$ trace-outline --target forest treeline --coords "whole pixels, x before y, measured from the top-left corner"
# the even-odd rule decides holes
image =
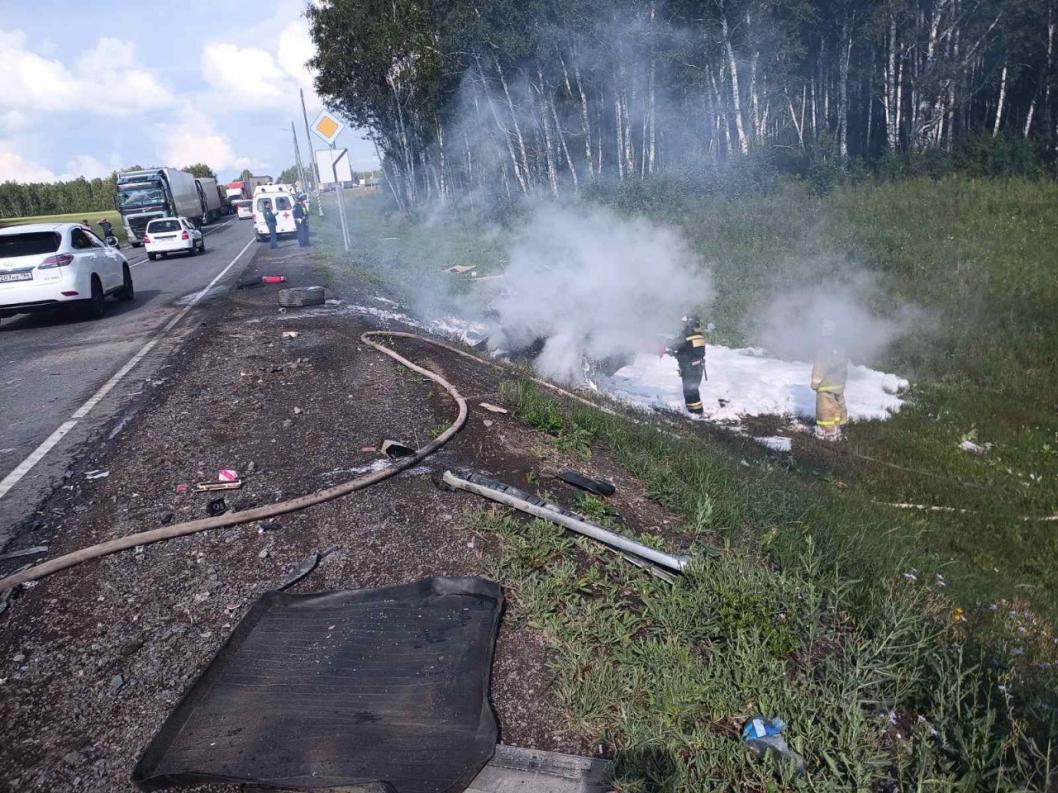
[[[0,218],[6,218],[112,210],[114,206],[115,190],[115,174],[108,177],[90,179],[80,178],[66,181],[47,183],[22,183],[8,182],[0,183]]]
[[[82,177],[69,180],[53,182],[19,183],[8,181],[0,183],[0,218],[26,217],[112,210],[115,206],[117,172],[107,177],[89,179]],[[198,177],[217,177],[212,168],[204,163],[195,163],[182,169]],[[124,170],[139,170],[142,166],[134,165]]]
[[[385,177],[399,205],[500,191],[509,195],[571,191],[601,180],[641,180],[654,174],[734,162],[764,149],[841,163],[905,154],[955,152],[963,140],[1022,140],[1039,158],[1051,157],[1058,142],[1053,52],[1058,0],[542,0],[447,0],[327,0],[307,10],[316,46],[317,90],[330,106],[370,133],[383,160]]]

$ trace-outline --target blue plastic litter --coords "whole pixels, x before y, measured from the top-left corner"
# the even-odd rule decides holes
[[[755,716],[744,724],[741,735],[743,741],[755,754],[758,758],[762,759],[770,755],[789,761],[794,765],[795,772],[799,774],[803,773],[805,765],[801,755],[789,748],[782,733],[786,728],[785,722],[778,718],[766,718],[762,716]]]

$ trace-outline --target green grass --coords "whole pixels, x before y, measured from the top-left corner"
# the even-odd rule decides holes
[[[898,301],[913,301],[929,320],[872,364],[913,379],[910,401],[895,419],[853,426],[845,444],[819,448],[796,464],[803,473],[817,476],[838,496],[870,502],[913,503],[967,512],[903,511],[875,504],[874,511],[900,547],[930,569],[942,569],[963,603],[1023,599],[1052,619],[1058,618],[1058,591],[1051,572],[1058,567],[1058,534],[1055,523],[1022,519],[1058,513],[1058,276],[1058,224],[1052,222],[1058,184],[1020,180],[951,179],[843,186],[821,197],[798,183],[784,183],[771,194],[734,197],[660,195],[630,208],[682,229],[713,275],[716,299],[701,307],[718,326],[716,342],[739,345],[751,341],[757,306],[785,290],[844,271],[850,264],[874,274],[880,286],[877,309],[884,311]],[[485,274],[501,267],[507,230],[462,227],[447,217],[417,224],[386,210],[383,196],[349,200],[354,249],[350,258],[336,253],[334,212],[320,226],[326,256],[338,270],[390,288],[417,310],[457,310],[477,300],[472,281],[440,272],[456,263],[477,264]],[[993,446],[989,455],[975,456],[957,448],[967,434]],[[767,460],[767,453],[735,442],[722,453]],[[587,454],[586,439],[547,430],[559,443]],[[434,306],[419,306],[423,292],[437,295]]]
[[[786,185],[772,195],[731,200],[704,198],[650,209],[657,217],[680,227],[710,262],[719,296],[709,309],[729,343],[749,341],[754,306],[772,295],[803,282],[808,261],[815,277],[839,276],[849,262],[874,274],[882,287],[880,302],[910,300],[925,311],[927,322],[892,347],[876,364],[912,378],[911,404],[892,421],[855,426],[846,445],[822,454],[813,464],[847,486],[846,493],[882,502],[907,502],[971,511],[966,513],[920,512],[912,521],[907,547],[928,549],[969,598],[1022,597],[1058,617],[1058,591],[1050,572],[1058,567],[1058,537],[1052,523],[1021,519],[1058,513],[1058,225],[1052,221],[1058,186],[1048,181],[948,179],[844,187],[817,197],[798,185]],[[979,457],[958,449],[958,442],[972,432],[978,443],[995,444],[991,453]],[[908,522],[890,509],[893,522]]]
[[[1027,615],[974,610],[967,621],[953,618],[951,601],[937,579],[920,574],[915,582],[893,573],[904,563],[886,521],[868,504],[851,502],[767,464],[744,466],[708,440],[679,438],[577,405],[563,406],[524,381],[504,386],[514,416],[548,433],[579,432],[605,447],[625,468],[645,482],[653,498],[685,516],[694,563],[687,575],[670,588],[584,538],[573,539],[553,526],[494,512],[473,515],[477,528],[500,535],[504,549],[491,572],[510,594],[513,615],[543,629],[557,651],[557,693],[575,729],[602,741],[618,760],[618,791],[737,789],[867,790],[889,780],[897,789],[962,790],[1045,790],[1047,778],[1047,736],[1054,735],[1055,675],[1038,664],[1054,661],[1053,633]],[[808,761],[808,777],[795,780],[787,769],[753,761],[734,735],[743,721],[757,712],[782,716],[790,725],[789,744]],[[605,524],[608,511],[601,500],[585,497],[578,506],[583,513]]]
[[[120,215],[116,210],[97,210],[92,212],[88,212],[13,218],[0,218],[0,228],[10,226],[38,223],[78,223],[86,219],[97,234],[99,233],[98,221],[105,216],[112,224],[115,234],[122,245],[126,245],[127,239]]]
[[[1025,519],[1058,513],[1058,226],[1053,222],[1058,186],[1045,181],[949,179],[842,186],[823,196],[790,182],[771,193],[730,198],[666,195],[625,207],[681,228],[713,275],[717,296],[700,307],[719,325],[718,343],[748,343],[757,306],[810,278],[840,277],[850,263],[875,275],[878,311],[912,300],[930,320],[871,363],[913,379],[909,400],[896,418],[851,426],[844,444],[799,444],[791,464],[730,433],[681,436],[545,397],[528,383],[507,384],[504,394],[515,415],[563,449],[587,455],[602,449],[642,482],[649,498],[684,517],[696,562],[689,575],[671,589],[600,549],[548,526],[493,513],[476,517],[478,528],[499,534],[504,552],[492,572],[512,596],[511,615],[544,629],[556,650],[557,689],[573,726],[612,749],[619,766],[618,790],[1044,790],[1053,785],[1055,721],[1058,523]],[[462,261],[499,268],[506,232],[386,215],[381,200],[355,204],[354,256],[335,254],[332,231],[322,235],[335,269],[413,295],[426,282],[454,301],[474,299],[473,287],[439,272]],[[790,743],[808,760],[809,776],[796,781],[750,759],[732,732],[758,710],[790,721]],[[605,502],[584,498],[580,510],[605,524]],[[908,511],[883,504],[909,502],[962,511]],[[984,456],[957,447],[964,438],[993,446]],[[642,536],[641,540],[677,550],[674,538]]]

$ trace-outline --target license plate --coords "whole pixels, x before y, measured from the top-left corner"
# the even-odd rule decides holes
[[[25,281],[32,280],[32,272],[23,272],[21,273],[0,273],[0,282],[6,282]]]

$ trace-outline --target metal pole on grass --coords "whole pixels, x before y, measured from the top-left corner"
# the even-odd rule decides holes
[[[344,201],[344,196],[341,183],[339,180],[337,170],[337,163],[347,152],[347,150],[343,150],[342,156],[335,157],[336,147],[335,143],[331,143],[330,147],[332,152],[332,157],[331,155],[333,176],[335,181],[336,195],[344,249],[348,253],[350,249],[350,241],[348,232]]]

